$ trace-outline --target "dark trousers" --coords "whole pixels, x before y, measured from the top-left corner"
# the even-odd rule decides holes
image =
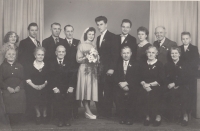
[[[61,121],[68,121],[71,117],[71,111],[73,104],[73,93],[55,93],[54,96],[54,104],[52,105],[54,105],[53,109],[54,107],[54,111],[56,118],[57,118]]]
[[[136,111],[136,104],[137,100],[136,93],[132,93],[123,91],[121,89],[121,92],[117,92],[116,98],[118,107],[118,114],[120,119],[123,120],[128,120],[133,121],[135,119]]]
[[[162,113],[160,113],[161,95],[162,87],[158,86],[151,87],[152,90],[149,92],[147,92],[144,88],[142,91],[143,101],[144,105],[143,107],[143,111],[145,115],[149,115],[153,117],[156,117],[156,115],[160,115]]]
[[[114,95],[113,91],[114,83],[114,76],[112,75],[113,76],[108,76],[105,74],[106,75],[101,75],[99,79],[98,94],[98,102],[96,103],[97,111],[99,115],[108,116],[108,117],[112,116],[112,111]]]

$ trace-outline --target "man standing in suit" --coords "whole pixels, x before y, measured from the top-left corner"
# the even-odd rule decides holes
[[[28,27],[28,31],[29,35],[26,39],[21,40],[19,45],[18,58],[19,63],[21,63],[25,68],[26,64],[33,62],[35,60],[34,51],[36,47],[41,46],[39,41],[36,39],[38,31],[38,25],[35,23],[30,23]]]
[[[177,46],[176,42],[172,41],[165,37],[166,33],[165,27],[161,26],[159,26],[155,28],[155,35],[157,39],[158,40],[154,42],[153,45],[157,48],[159,53],[158,54],[158,60],[162,62],[164,64],[166,64],[171,58],[169,52],[171,48],[172,47]]]
[[[138,72],[139,67],[137,62],[135,61],[137,60],[131,60],[131,54],[132,56],[131,48],[127,46],[126,46],[121,49],[121,53],[122,59],[119,63],[117,68],[115,77],[116,77],[117,102],[119,106],[118,109],[118,111],[120,119],[119,123],[122,124],[132,125],[135,118],[134,118],[136,114],[136,103],[138,91],[138,86],[139,88],[138,82],[139,84],[138,77],[139,73]]]
[[[119,44],[117,44],[116,37],[116,35],[112,33],[107,30],[107,18],[104,16],[100,16],[94,19],[97,25],[99,32],[100,30],[101,35],[97,37],[97,49],[99,53],[100,57],[100,76],[98,90],[98,97],[99,101],[96,103],[98,112],[99,118],[104,117],[111,117],[112,115],[113,98],[114,98],[113,94],[114,82],[114,75],[113,77],[114,71],[115,71],[119,56]]]
[[[57,57],[52,59],[52,61],[50,65],[50,71],[51,73],[50,78],[51,76],[50,84],[52,91],[53,89],[54,94],[53,101],[54,113],[55,113],[58,120],[57,126],[60,127],[61,127],[64,125],[69,126],[71,125],[70,122],[72,105],[74,100],[73,91],[76,81],[73,80],[75,79],[70,79],[69,76],[70,75],[69,72],[68,62],[66,58],[64,58],[66,54],[66,51],[64,46],[60,45],[56,48],[56,52],[55,53]]]
[[[137,51],[137,47],[136,38],[130,35],[129,32],[131,31],[132,23],[129,19],[123,19],[121,25],[122,34],[118,35],[117,35],[119,46],[120,44],[120,51],[123,47],[127,46],[131,48],[130,49],[132,50],[132,53],[131,60],[135,60],[136,58]],[[122,59],[121,57],[118,59]]]
[[[74,38],[73,37],[74,29],[72,25],[66,25],[64,28],[64,32],[66,36],[66,39],[63,40],[63,46],[65,46],[66,50],[66,54],[65,58],[67,59],[70,70],[69,68],[69,75],[70,79],[75,79],[76,82],[77,80],[77,74],[79,66],[79,64],[76,60],[77,47],[80,42],[80,41]],[[73,106],[72,115],[73,118],[78,118],[78,113],[79,101],[75,100],[75,98],[74,98],[75,102],[74,100]],[[75,96],[76,89],[75,91],[74,89],[74,96]],[[76,77],[73,76],[75,75]],[[76,88],[76,85],[75,86]]]
[[[46,52],[45,56],[44,61],[48,63],[52,61],[55,57],[56,59],[55,50],[56,52],[56,47],[62,43],[63,39],[59,37],[61,30],[61,25],[58,23],[55,23],[51,24],[51,29],[52,35],[49,37],[43,40],[42,45],[46,50]]]

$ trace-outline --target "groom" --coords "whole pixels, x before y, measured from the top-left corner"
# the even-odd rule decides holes
[[[98,115],[99,118],[107,117],[111,117],[112,115],[112,110],[113,100],[114,92],[113,94],[114,82],[114,74],[117,63],[119,56],[119,46],[117,42],[116,41],[116,35],[112,33],[107,30],[107,18],[104,16],[100,16],[94,19],[97,25],[99,32],[100,30],[101,35],[97,37],[97,49],[99,53],[100,57],[100,75],[98,89],[98,102],[96,103]]]

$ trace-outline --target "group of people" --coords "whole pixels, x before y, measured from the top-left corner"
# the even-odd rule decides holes
[[[85,110],[85,117],[89,119],[107,119],[113,116],[113,103],[116,108],[115,114],[117,114],[120,124],[132,125],[138,118],[142,118],[144,126],[148,126],[152,123],[155,126],[160,126],[163,117],[169,120],[178,120],[182,126],[186,126],[189,120],[187,116],[191,113],[194,103],[195,85],[199,59],[198,49],[191,44],[191,33],[182,31],[181,38],[183,45],[178,47],[176,43],[165,37],[166,32],[165,27],[161,26],[156,27],[155,32],[156,40],[152,45],[148,41],[149,30],[144,27],[139,27],[137,31],[139,41],[137,45],[136,38],[130,35],[132,24],[130,20],[126,19],[122,20],[121,27],[121,35],[116,35],[107,30],[107,18],[104,16],[100,16],[94,19],[101,34],[95,42],[95,37],[96,31],[94,27],[86,28],[80,40],[73,38],[74,28],[71,24],[64,27],[65,39],[60,38],[61,26],[58,22],[51,25],[52,35],[48,38],[44,39],[41,44],[37,39],[38,25],[34,23],[29,24],[28,28],[29,36],[25,39],[20,41],[19,48],[16,44],[19,39],[18,35],[14,32],[10,31],[5,35],[4,42],[1,51],[4,58],[3,62],[0,67],[0,84],[5,111],[11,120],[18,115],[17,118],[23,114],[34,113],[29,110],[34,109],[35,113],[35,120],[36,124],[47,123],[50,116],[58,119],[57,126],[59,127],[71,125],[70,118],[78,118],[78,108],[81,100]],[[98,52],[97,63],[88,62],[88,54],[93,49]],[[90,108],[90,101],[94,101],[96,105],[97,115],[93,114]]]

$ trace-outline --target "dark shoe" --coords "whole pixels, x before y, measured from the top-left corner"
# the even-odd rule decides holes
[[[188,125],[188,121],[184,120],[182,120],[181,125],[183,126],[187,126]]]
[[[149,126],[150,125],[150,121],[145,119],[144,123],[142,124],[145,126]]]
[[[99,115],[98,114],[97,119],[105,119],[105,117],[101,115]]]
[[[80,118],[79,117],[78,114],[73,114],[73,118],[76,119]]]
[[[126,123],[126,125],[133,125],[133,121],[128,120]]]
[[[48,121],[47,117],[43,117],[42,122],[43,124],[47,124],[48,122]]]
[[[67,126],[71,126],[71,123],[69,119],[68,121],[66,121],[65,125]]]
[[[121,124],[125,124],[125,121],[124,120],[120,120],[119,123]]]
[[[40,125],[41,123],[41,118],[40,117],[36,117],[36,125]]]
[[[156,119],[153,124],[154,127],[160,126],[161,124],[161,119],[160,121],[156,121]]]
[[[59,121],[57,125],[59,127],[63,127],[63,121]]]

